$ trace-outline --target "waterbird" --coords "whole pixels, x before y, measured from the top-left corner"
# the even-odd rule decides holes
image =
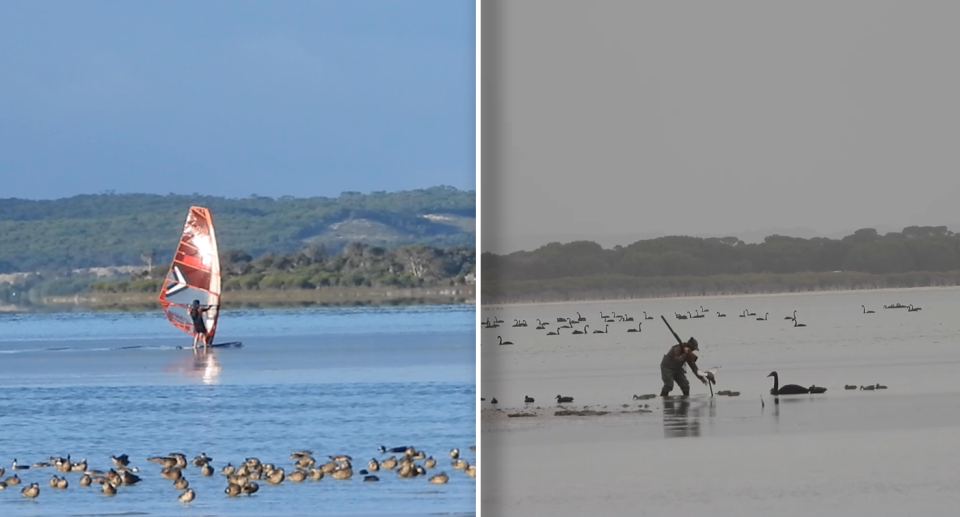
[[[824,387],[818,387],[814,385],[813,385],[809,388],[809,392],[812,394],[816,394],[825,393],[828,389]]]
[[[574,401],[574,397],[564,397],[558,394],[556,397],[558,403],[569,403]]]
[[[448,482],[448,477],[443,471],[441,473],[434,475],[429,478],[429,482],[435,484],[444,484]]]
[[[643,312],[645,321],[646,320],[652,320],[655,318],[647,316],[647,314],[644,310]]]
[[[259,487],[257,483],[250,481],[246,482],[241,488],[241,492],[244,494],[250,495],[258,491]]]
[[[642,332],[642,322],[638,322],[638,328],[636,329],[630,328],[626,331],[629,332]]]
[[[879,384],[876,384],[875,387],[875,389],[887,389],[887,386],[883,386]]]
[[[193,489],[186,489],[178,498],[179,502],[188,503],[195,499],[195,493]]]
[[[758,317],[757,320],[758,321],[766,321],[769,314],[770,313],[766,313],[764,317],[762,318]]]
[[[427,468],[433,468],[436,464],[436,460],[431,457],[428,457],[424,462],[424,466]]]
[[[796,319],[794,319],[794,327],[806,327],[806,324],[798,323]]]
[[[129,465],[129,458],[127,454],[122,454],[119,456],[111,456],[111,461],[118,467],[125,467]]]
[[[505,342],[503,341],[501,336],[498,336],[499,344],[500,345],[512,345],[515,343],[507,341]]]
[[[402,453],[406,451],[410,446],[406,446],[387,448],[381,445],[378,450],[382,453]]]
[[[367,475],[363,478],[363,482],[375,482],[379,481],[379,477],[375,475]]]
[[[601,333],[607,333],[608,331],[609,326],[607,323],[605,326],[605,330],[601,331],[602,330],[596,330],[595,329],[594,334]]]
[[[39,495],[40,491],[38,483],[33,483],[29,485],[22,488],[21,493],[24,497],[31,498],[35,498]]]
[[[861,305],[864,314],[872,314],[876,312],[872,310],[868,311],[866,310],[864,305]]]
[[[717,315],[717,317],[726,317],[726,314],[724,313],[720,313],[718,310]]]
[[[584,331],[575,330],[571,333],[574,334],[586,334],[589,326],[585,324]]]
[[[189,484],[190,483],[186,480],[187,479],[182,477],[174,481],[173,486],[175,489],[182,490],[188,488]]]
[[[101,493],[112,496],[116,494],[116,488],[111,484],[105,480],[101,480]]]
[[[756,316],[756,314],[754,313],[747,312],[747,316]]]
[[[914,308],[913,304],[910,304],[908,307],[908,312],[914,312],[919,311],[922,309],[919,307]]]
[[[455,459],[459,458],[459,454],[460,452],[458,448],[455,448],[450,451],[449,455],[451,459]]]
[[[525,395],[524,403],[531,403],[535,402],[535,399],[531,397]]]
[[[242,491],[242,487],[236,484],[230,483],[226,488],[224,492],[230,497],[235,497],[239,495]]]
[[[855,385],[845,385],[845,389],[848,390],[853,390],[857,389],[857,386]]]
[[[28,465],[22,465],[18,464],[17,459],[14,459],[12,463],[12,470],[26,470],[30,468]]]
[[[491,404],[497,404],[498,402],[496,398],[495,397],[491,399]]]
[[[783,319],[786,320],[795,320],[796,312],[795,310],[793,316],[787,316]]]
[[[861,385],[860,390],[873,390],[877,388],[873,385],[869,385],[871,386],[862,386]]]
[[[775,370],[766,377],[774,377],[774,385],[770,392],[773,395],[805,394],[809,393],[810,389],[794,384],[790,384],[780,387],[779,384],[778,373]]]
[[[211,476],[214,472],[213,468],[208,464],[206,464],[201,467],[201,474],[204,476]]]

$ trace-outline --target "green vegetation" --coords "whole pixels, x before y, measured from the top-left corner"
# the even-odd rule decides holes
[[[585,299],[804,291],[817,290],[960,285],[960,235],[953,234],[945,227],[913,227],[881,236],[873,229],[861,229],[842,239],[804,239],[773,235],[758,244],[746,244],[735,237],[703,238],[675,236],[639,241],[628,246],[606,250],[594,242],[552,243],[530,252],[518,252],[502,256],[489,253],[482,254],[483,274],[482,294],[484,303],[581,300]]]
[[[337,198],[274,198],[256,196],[240,199],[195,195],[99,194],[52,200],[0,199],[0,273],[25,272],[42,272],[44,277],[67,276],[73,269],[108,266],[170,263],[189,205],[210,207],[215,222],[220,249],[241,249],[253,256],[292,253],[308,245],[322,245],[332,254],[352,242],[385,247],[419,244],[437,247],[474,246],[475,193],[448,187],[434,187],[429,189],[400,192],[343,193]]]
[[[329,255],[323,245],[309,245],[298,252],[286,254],[265,254],[255,259],[243,251],[233,250],[220,252],[224,291],[236,293],[227,297],[239,305],[327,304],[414,303],[473,299],[473,281],[476,271],[476,256],[474,247],[435,248],[423,245],[407,245],[389,249],[357,243],[346,245],[338,254]],[[92,273],[57,275],[30,274],[15,282],[0,282],[0,304],[39,305],[46,303],[78,303],[82,300],[107,306],[132,303],[154,307],[169,265],[161,264],[150,268],[144,267],[124,277],[99,278]]]

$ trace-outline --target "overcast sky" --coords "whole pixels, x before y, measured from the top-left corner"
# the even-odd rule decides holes
[[[791,229],[802,237],[877,226],[896,231],[911,224],[960,226],[957,200],[960,193],[960,67],[956,66],[960,37],[960,2],[796,1],[549,1],[507,0],[483,4],[483,101],[482,250],[500,253],[533,248],[553,240],[592,239],[609,246],[659,234],[743,234],[762,229]]]
[[[249,196],[337,196],[343,191],[405,190],[444,184],[471,190],[476,187],[475,162],[475,6],[473,0],[366,0],[359,2],[312,0],[252,1],[248,0],[48,1],[0,1],[0,198],[53,198],[105,191]]]

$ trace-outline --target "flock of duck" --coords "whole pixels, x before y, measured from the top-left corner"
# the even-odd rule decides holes
[[[259,480],[274,486],[286,481],[297,483],[307,480],[318,481],[327,476],[337,480],[346,480],[353,477],[352,457],[345,455],[332,455],[325,461],[318,461],[308,449],[290,453],[293,465],[286,468],[251,457],[236,465],[228,463],[219,470],[227,482],[224,492],[227,497],[250,496],[260,490]],[[22,484],[21,473],[26,476],[42,469],[51,468],[62,473],[81,473],[77,482],[84,488],[98,483],[102,494],[113,497],[122,486],[133,486],[141,481],[140,468],[131,466],[129,455],[123,454],[119,456],[111,456],[113,467],[108,470],[90,469],[86,459],[72,461],[70,457],[51,457],[47,460],[24,466],[14,459],[11,466],[12,475],[3,479],[5,469],[0,466],[0,490]],[[411,446],[387,448],[380,445],[379,453],[392,455],[385,459],[372,458],[358,473],[363,482],[377,482],[380,478],[373,472],[384,472],[395,469],[399,478],[412,478],[428,475],[427,469],[434,469],[438,462],[434,458]],[[159,476],[172,482],[172,487],[179,492],[178,501],[189,504],[197,496],[186,477],[190,463],[201,476],[213,476],[215,472],[211,458],[202,453],[189,462],[183,453],[172,453],[165,456],[150,457],[146,461],[155,463],[160,467]],[[459,449],[454,448],[449,453],[452,469],[463,471],[470,478],[476,478],[476,467],[460,457]],[[49,480],[49,487],[59,490],[67,489],[71,484],[67,477],[54,474]],[[21,494],[27,498],[34,499],[40,495],[40,483],[33,482],[22,487]],[[442,471],[427,478],[432,484],[446,484],[450,478]],[[469,448],[476,451],[475,445]]]
[[[552,324],[548,321],[537,319],[536,330],[547,330],[546,335],[551,336],[561,335],[561,329],[571,329],[570,335],[605,334],[610,333],[610,323],[634,322],[635,318],[626,314],[619,315],[614,311],[607,315],[600,311],[600,319],[604,326],[602,330],[596,329],[591,332],[589,324],[585,324],[588,319],[577,312],[577,317],[556,317],[557,326],[555,331],[546,328]],[[688,311],[684,314],[675,312],[674,317],[679,320],[700,319],[705,318],[710,311],[701,305],[692,312]],[[922,309],[911,304],[906,305],[899,303],[888,305],[883,305],[883,309],[905,309],[909,312],[916,312]],[[498,328],[505,322],[495,316],[492,321],[489,317],[481,324],[484,329]],[[761,318],[755,313],[745,309],[737,316],[741,318],[755,317],[756,321],[767,321],[770,313],[765,313]],[[787,315],[782,319],[792,321],[795,328],[807,327],[806,323],[800,323],[795,309],[791,315]],[[642,332],[642,325],[644,321],[637,321],[635,329],[632,325],[626,329],[626,333]],[[529,327],[526,320],[514,319],[512,328],[524,328]],[[499,345],[514,345],[512,341],[504,341],[502,336],[497,336]],[[860,305],[864,314],[875,314],[874,310],[868,310],[864,305]],[[641,320],[653,320],[655,317],[648,316],[645,310]],[[727,317],[725,313],[716,310],[716,317],[720,318]],[[578,329],[582,322],[583,330]]]
[[[774,384],[770,392],[773,396],[800,394],[819,394],[827,392],[827,388],[814,385],[807,387],[796,384],[779,385],[779,376],[775,370],[767,376],[774,378]],[[545,334],[549,336],[560,335],[560,329],[572,329],[571,335],[583,335],[590,334],[589,325],[585,323],[582,331],[573,325],[586,322],[587,318],[576,312],[578,317],[556,317],[558,325],[555,331],[549,331]],[[636,318],[623,314],[612,313],[605,315],[601,310],[600,318],[604,325],[604,330],[594,330],[592,334],[605,334],[610,332],[609,323],[633,322]],[[683,320],[705,318],[710,311],[701,305],[692,312],[674,314],[676,319]],[[904,309],[908,312],[916,312],[922,309],[911,304],[898,303],[883,305],[883,309]],[[492,320],[488,317],[481,325],[486,329],[498,328],[504,321],[496,317]],[[756,321],[767,321],[770,313],[765,313],[762,318],[746,309],[737,316],[741,318],[756,317]],[[793,327],[799,328],[808,326],[798,321],[796,311],[782,319],[793,321]],[[888,388],[879,384],[859,386],[859,390],[864,391],[880,390]],[[548,330],[549,322],[537,319],[536,330]],[[528,327],[526,320],[514,319],[513,327],[518,328]],[[740,392],[728,390],[720,390],[716,395],[739,396]],[[715,368],[710,370],[710,390],[713,397],[712,384],[716,384],[713,375],[717,372]],[[627,328],[626,332],[641,332],[643,321],[639,321],[636,328]],[[556,397],[558,403],[573,402],[573,397]],[[634,395],[634,400],[639,400],[657,397],[652,395]],[[503,341],[502,336],[498,336],[498,345],[514,345],[512,341]],[[863,315],[877,313],[861,305]],[[858,385],[844,385],[845,390],[858,390]],[[525,395],[524,404],[534,403],[534,398]],[[641,320],[651,320],[655,319],[644,312]],[[728,317],[723,313],[716,310],[716,317]],[[493,398],[490,404],[498,404],[497,398]]]

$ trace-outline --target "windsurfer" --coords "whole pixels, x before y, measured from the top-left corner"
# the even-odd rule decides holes
[[[193,348],[195,351],[201,338],[202,338],[205,349],[209,346],[206,326],[203,317],[203,313],[209,311],[211,307],[209,306],[201,308],[199,300],[194,300],[189,310],[189,314],[193,322],[195,332],[193,344]]]

